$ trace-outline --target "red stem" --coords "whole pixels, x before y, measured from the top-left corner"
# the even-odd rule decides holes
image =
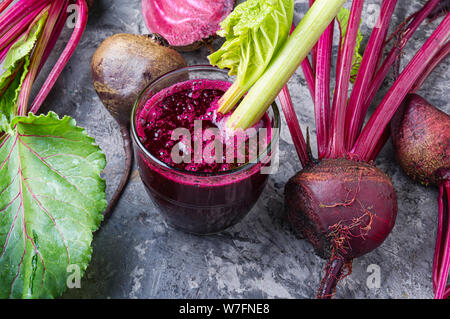
[[[450,286],[446,288],[446,285],[449,274],[450,266],[450,207],[449,203],[450,193],[450,181],[446,181],[441,184],[438,198],[439,206],[439,221],[437,234],[434,260],[433,267],[433,283],[435,290],[435,299],[443,299],[445,295],[449,293]]]
[[[440,63],[443,60],[450,54],[450,42],[447,42],[445,46],[434,56],[430,64],[428,65],[427,66],[426,70],[422,73],[420,77],[416,82],[413,87],[410,91],[410,93],[416,93],[420,88],[423,84],[427,78]]]
[[[355,48],[357,33],[359,28],[364,0],[353,1],[343,45],[341,59],[339,59],[337,67],[337,73],[335,91],[332,107],[332,132],[330,148],[330,158],[337,158],[343,156],[345,149],[344,140],[345,142],[345,114],[348,96],[349,83]]]
[[[3,0],[0,4],[0,13],[1,13],[15,0]]]
[[[20,36],[24,32],[27,30],[30,24],[35,18],[44,8],[46,4],[41,5],[43,6],[38,7],[29,14],[22,19],[15,25],[6,32],[0,39],[0,50],[2,50],[10,44]]]
[[[56,24],[53,32],[46,47],[39,66],[38,71],[38,75],[53,50],[60,35],[62,31],[63,30],[68,16],[67,9],[69,2],[66,2],[63,8]]]
[[[288,125],[289,130],[295,146],[298,156],[303,168],[308,164],[309,160],[306,143],[303,135],[301,129],[295,110],[293,106],[287,85],[282,90],[278,96],[285,117]]]
[[[32,54],[28,73],[26,74],[18,99],[18,114],[23,116],[27,113],[28,103],[30,96],[32,86],[38,74],[38,69],[44,52],[52,33],[65,1],[57,1],[48,6],[50,7],[48,10],[48,16],[43,30],[38,40],[33,53]]]
[[[0,51],[0,64],[2,63],[8,52],[14,43],[13,41],[12,43],[10,43],[7,47]],[[20,36],[18,37],[20,37],[25,34],[25,33]]]
[[[346,113],[346,150],[351,149],[360,131],[365,118],[364,103],[367,95],[367,91],[370,86],[375,71],[377,67],[379,57],[380,57],[384,41],[386,37],[390,21],[397,2],[397,0],[384,0],[382,5],[378,19],[369,39],[362,59],[360,68],[356,78],[350,98]]]
[[[450,287],[447,287],[446,291],[444,292],[443,297],[442,299],[446,299],[450,298]]]
[[[391,134],[390,128],[391,127],[387,126],[384,131],[374,150],[369,158],[369,161],[373,161],[376,159],[388,140]]]
[[[395,61],[396,61],[404,47],[418,28],[437,4],[440,0],[431,0],[416,13],[415,13],[413,21],[408,26],[404,32],[399,43],[396,43],[391,50],[376,73],[373,79],[369,89],[366,94],[366,98],[362,110],[361,117],[364,118],[374,98],[392,67]],[[361,121],[355,130],[360,131],[363,125]]]
[[[432,276],[433,282],[433,287],[434,291],[436,291],[440,269],[441,259],[441,246],[443,229],[444,209],[444,183],[439,187],[438,204],[438,226],[436,236],[436,240],[434,256],[433,261],[433,272]]]
[[[450,35],[450,14],[447,15],[438,27],[419,50],[397,79],[371,117],[355,144],[351,152],[359,157],[362,161],[368,161],[371,155],[377,146],[379,140],[401,102],[430,62],[435,54],[445,45]]]
[[[334,20],[328,27],[319,39],[317,46],[316,75],[316,93],[314,97],[315,116],[317,136],[318,154],[319,159],[322,159],[325,155],[328,148],[329,134],[328,130],[330,122],[330,82],[331,62],[334,26]]]
[[[287,84],[282,90],[278,96],[284,115],[286,119],[291,136],[299,158],[303,168],[305,167],[309,161],[309,157],[305,140],[293,105]],[[292,25],[290,33],[292,33],[295,28],[294,23]]]
[[[419,11],[414,13],[409,16],[402,22],[398,25],[395,31],[390,34],[388,38],[385,42],[384,45],[386,45],[392,41],[395,38],[401,37],[401,32],[404,33],[405,29],[405,25],[409,23],[413,18],[415,18]]]
[[[55,83],[60,74],[72,55],[76,48],[81,38],[85,28],[86,27],[88,10],[85,0],[76,0],[77,10],[77,16],[75,28],[73,33],[67,45],[51,72],[41,89],[37,95],[31,107],[30,111],[36,114]]]
[[[309,60],[307,56],[301,64],[301,66],[305,79],[311,95],[313,98],[315,95],[315,78],[313,69]]]
[[[31,12],[43,4],[48,5],[51,0],[35,0],[30,4],[30,0],[20,0],[12,6],[6,13],[0,16],[0,27],[1,25],[0,37],[4,37],[2,36],[15,25],[21,21]]]

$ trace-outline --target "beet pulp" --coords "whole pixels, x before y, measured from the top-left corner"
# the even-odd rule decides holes
[[[142,9],[145,22],[149,31],[159,35],[166,39],[171,46],[181,51],[193,51],[205,45],[210,45],[216,36],[216,32],[220,27],[220,22],[226,18],[233,9],[235,0],[142,0]]]
[[[397,200],[395,190],[389,177],[379,169],[369,164],[345,159],[325,159],[316,165],[310,165],[289,180],[285,188],[285,199],[289,219],[294,229],[300,237],[308,239],[314,247],[317,254],[322,257],[330,260],[326,268],[326,274],[318,292],[318,297],[329,297],[333,295],[337,282],[351,272],[351,263],[352,259],[368,253],[380,245],[386,238],[391,231],[395,223],[397,212]]]

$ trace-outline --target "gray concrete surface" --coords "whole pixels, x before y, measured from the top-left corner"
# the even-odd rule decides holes
[[[280,144],[281,167],[271,178],[268,185],[256,206],[242,222],[221,234],[201,238],[168,228],[146,193],[135,168],[129,185],[112,218],[95,236],[93,257],[80,288],[67,291],[63,297],[68,298],[313,298],[319,282],[322,270],[326,262],[315,255],[310,244],[294,237],[284,217],[283,196],[284,183],[300,168],[284,118]],[[390,141],[375,163],[391,177],[398,193],[399,211],[395,228],[383,245],[371,253],[354,261],[352,274],[342,281],[337,291],[337,298],[429,298],[433,297],[431,277],[435,235],[437,222],[437,190],[412,183],[396,165]],[[104,174],[107,182],[109,199],[120,178],[123,162],[121,139],[117,125],[103,106],[95,93],[90,80],[89,64],[96,47],[107,37],[115,33],[123,32],[143,34],[147,32],[141,15],[140,0],[99,0],[90,14],[88,26],[80,45],[45,103],[42,111],[54,110],[61,115],[71,115],[95,138],[106,154],[108,161]],[[420,92],[427,99],[443,110],[450,112],[448,60],[433,73]],[[315,136],[312,103],[302,74],[299,70],[288,83],[303,130],[309,126]],[[362,23],[365,45],[371,27],[378,13],[380,1],[366,1]],[[406,48],[403,61],[408,61],[438,23],[434,22],[422,28]],[[423,0],[408,1],[400,0],[391,25],[396,25],[419,7]],[[369,288],[366,283],[369,276],[370,265],[380,266],[381,284],[379,288]],[[207,49],[184,55],[190,65],[206,63]],[[307,7],[306,0],[296,1],[296,22],[300,19]],[[386,84],[377,96],[378,102],[386,91]],[[57,48],[62,49],[64,41],[59,41]],[[68,38],[69,30],[65,30],[64,37]]]

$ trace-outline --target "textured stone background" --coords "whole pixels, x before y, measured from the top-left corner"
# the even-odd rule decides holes
[[[81,289],[71,289],[63,297],[72,298],[309,298],[314,296],[325,261],[316,256],[311,245],[294,237],[284,217],[283,198],[284,183],[300,168],[290,136],[283,118],[284,126],[281,136],[280,158],[281,165],[277,174],[273,175],[265,191],[256,206],[240,224],[218,235],[199,237],[173,230],[166,225],[145,192],[138,174],[134,169],[131,181],[112,218],[95,236],[92,261],[83,280]],[[429,298],[433,297],[431,280],[432,262],[437,221],[437,190],[411,183],[396,165],[390,141],[375,163],[391,177],[398,193],[399,211],[395,228],[387,240],[375,251],[354,261],[352,275],[343,280],[337,291],[337,298]],[[46,102],[43,111],[54,110],[61,115],[66,114],[72,116],[95,138],[106,154],[108,161],[104,174],[107,182],[109,198],[119,180],[123,164],[122,143],[117,125],[102,105],[91,85],[89,67],[91,58],[96,48],[106,37],[119,32],[147,33],[141,14],[140,0],[99,0],[91,12],[87,29],[77,50]],[[430,77],[420,93],[433,104],[449,113],[449,76],[448,62],[442,64]],[[303,129],[314,126],[312,103],[301,72],[297,72],[289,82],[292,96]],[[366,44],[370,29],[378,14],[380,0],[367,0],[363,14],[362,29]],[[408,61],[436,26],[435,22],[420,29],[406,48],[403,61]],[[400,0],[391,24],[396,25],[421,5],[422,0],[407,1]],[[381,267],[381,288],[369,289],[365,283],[370,273],[366,270],[371,263]],[[207,63],[207,50],[184,55],[190,65]],[[296,1],[296,23],[307,9],[306,0]],[[377,98],[378,103],[386,90],[384,86]],[[57,45],[62,50],[64,40]]]

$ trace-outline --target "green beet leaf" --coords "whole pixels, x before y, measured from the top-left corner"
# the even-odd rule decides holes
[[[232,89],[236,90],[231,98],[233,106],[258,79],[265,70],[274,56],[285,42],[288,36],[292,24],[294,8],[294,0],[249,0],[237,6],[234,10],[221,24],[221,29],[216,34],[226,38],[225,42],[219,50],[209,56],[210,63],[221,68],[230,68],[229,75],[238,75]],[[227,106],[229,112],[231,106]]]
[[[47,115],[36,116],[30,113],[27,117],[16,117],[8,124],[3,123],[6,131],[0,139],[0,298],[51,298],[59,296],[66,290],[69,276],[77,269],[83,274],[91,258],[93,232],[97,230],[103,218],[102,213],[106,206],[105,191],[105,181],[99,176],[106,163],[105,156],[84,129],[77,127],[75,121],[67,116],[61,119],[55,113],[51,112]]]

